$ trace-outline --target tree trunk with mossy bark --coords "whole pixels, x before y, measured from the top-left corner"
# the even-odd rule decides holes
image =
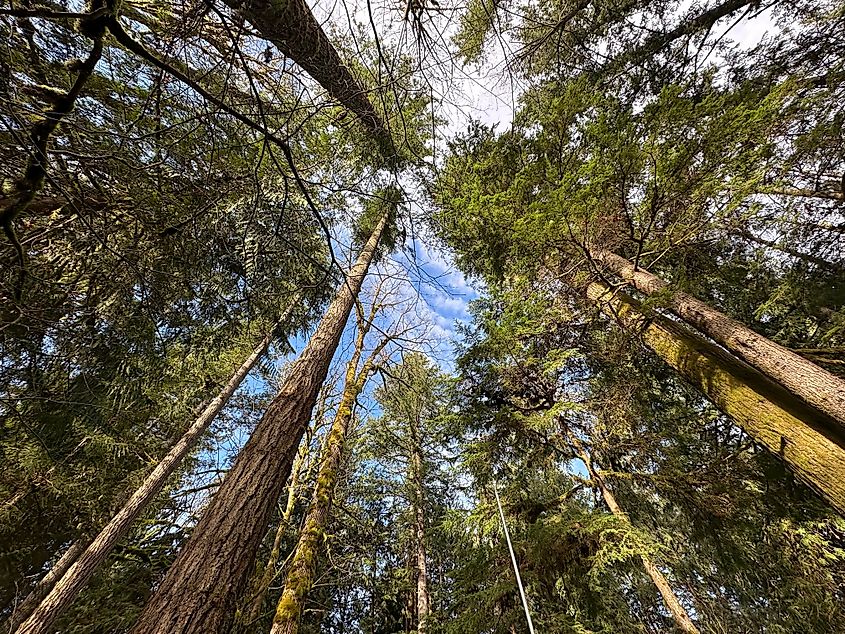
[[[647,573],[655,585],[663,600],[664,605],[671,615],[679,630],[687,634],[700,634],[698,629],[681,603],[666,578],[649,557],[641,554],[640,558]],[[592,481],[599,490],[605,502],[613,515],[625,523],[630,525],[630,519],[620,506],[599,472],[595,469],[590,456],[582,444],[575,435],[570,432],[567,435],[578,456],[585,465]]]
[[[311,414],[352,308],[376,251],[388,219],[388,213],[384,213],[378,221],[346,279],[340,284],[336,296],[304,350],[294,363],[285,381],[247,442],[193,531],[192,535],[163,579],[157,591],[145,607],[131,634],[213,634],[228,631],[235,612],[235,604],[246,584],[259,546],[265,534],[274,508],[289,476],[294,456],[311,418]]]
[[[71,604],[86,585],[97,569],[106,559],[118,542],[128,534],[133,524],[154,498],[161,492],[168,480],[227,403],[249,373],[266,353],[276,335],[276,329],[289,318],[300,295],[294,300],[272,330],[266,334],[232,375],[215,398],[211,400],[189,428],[135,491],[124,505],[61,576],[53,575],[51,579],[53,585],[39,605],[16,630],[16,634],[45,634],[51,631],[51,626]]]
[[[775,382],[714,344],[691,332],[683,326],[647,308],[623,293],[612,291],[605,283],[593,282],[586,287],[586,296],[606,313],[628,327],[638,330],[647,346],[735,422],[758,443],[780,458],[798,478],[814,490],[841,514],[845,515],[845,438],[837,424],[804,403]]]
[[[683,320],[735,354],[738,358],[754,367],[815,409],[834,420],[845,430],[845,380],[834,375],[803,357],[755,332],[743,324],[720,312],[694,297],[681,291],[671,290],[668,283],[611,251],[594,249],[589,252],[593,259],[605,265],[609,270],[647,295],[666,293],[667,308]]]

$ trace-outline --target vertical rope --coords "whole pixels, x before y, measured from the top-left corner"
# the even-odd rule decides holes
[[[510,554],[511,559],[524,610],[530,634],[535,634],[534,628],[529,609],[525,593],[514,552],[507,527],[495,480],[494,479],[493,484],[495,497],[504,533]]]

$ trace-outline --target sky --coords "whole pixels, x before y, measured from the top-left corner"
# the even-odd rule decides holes
[[[418,349],[428,353],[446,372],[454,370],[456,344],[460,341],[457,325],[470,323],[469,303],[478,297],[481,289],[457,270],[447,253],[421,228],[419,233],[410,236],[403,247],[373,267],[363,293],[365,303],[379,279],[395,281],[393,290],[401,299],[401,304],[386,311],[377,321],[377,329],[387,331],[398,322],[414,323],[418,326],[411,334],[416,341],[404,345],[404,349]],[[444,95],[439,114],[446,119],[446,125],[439,130],[436,147],[445,147],[444,140],[464,130],[472,119],[496,126],[500,132],[510,128],[520,89],[501,69],[504,49],[509,45],[506,39],[489,49],[483,65],[452,66],[432,75],[440,80],[439,91]],[[365,0],[318,0],[310,5],[328,33],[334,28],[348,35],[353,21],[366,27],[370,24]],[[741,50],[751,48],[776,27],[770,10],[765,10],[752,20],[721,25],[714,35],[732,39]],[[203,461],[216,468],[224,469],[247,437],[247,428],[240,424],[234,437],[225,431],[202,454]],[[407,37],[401,26],[401,12],[396,3],[371,0],[373,13],[380,36],[386,39]],[[283,376],[287,366],[303,349],[316,325],[290,340],[293,350],[286,354],[279,348],[272,360],[277,378]],[[354,319],[350,319],[335,358],[335,377],[348,355],[354,336]],[[253,394],[274,389],[254,373],[246,382],[243,391]],[[378,408],[372,397],[373,381],[360,401],[368,415],[378,415]],[[336,253],[348,253],[347,231],[342,229],[337,236]],[[456,19],[440,21],[447,25],[442,37],[447,41],[455,29]],[[420,202],[411,201],[411,213],[420,216]],[[262,412],[246,412],[246,419],[258,419]],[[195,506],[202,504],[207,493],[197,495]],[[212,469],[205,480],[211,481],[218,476]],[[222,430],[233,430],[231,423],[223,423]],[[236,403],[229,411],[242,413]],[[686,0],[678,6],[683,10],[690,4]],[[396,349],[392,360],[397,360],[400,351]],[[197,486],[195,475],[190,486]],[[575,471],[584,469],[575,464]]]

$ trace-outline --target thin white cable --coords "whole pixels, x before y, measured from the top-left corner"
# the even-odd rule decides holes
[[[493,484],[494,492],[503,529],[509,550],[520,594],[526,617],[530,634],[535,634],[534,628],[520,574],[504,516],[503,511],[498,492],[496,481],[494,479]]]

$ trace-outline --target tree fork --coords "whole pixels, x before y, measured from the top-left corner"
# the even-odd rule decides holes
[[[131,634],[212,634],[227,631],[235,612],[235,604],[247,581],[258,547],[266,532],[273,510],[288,478],[295,453],[308,425],[320,388],[326,378],[331,361],[388,219],[387,212],[381,217],[314,334],[292,367],[285,381],[204,512],[190,538],[163,579],[159,588],[145,607]]]
[[[623,325],[639,330],[645,343],[664,361],[678,372],[684,379],[697,388],[718,408],[733,419],[752,438],[782,460],[799,479],[813,489],[840,514],[845,516],[845,437],[834,423],[796,398],[789,392],[750,366],[679,324],[642,306],[639,302],[598,282],[591,282],[586,289],[586,295],[608,315],[618,319]]]
[[[608,269],[647,295],[668,292],[668,308],[688,324],[694,327],[782,386],[808,404],[834,420],[845,430],[845,381],[801,356],[755,332],[743,324],[722,313],[696,298],[681,291],[671,291],[668,283],[648,271],[638,267],[624,258],[608,250],[595,249],[590,251],[591,258],[606,265]]]

